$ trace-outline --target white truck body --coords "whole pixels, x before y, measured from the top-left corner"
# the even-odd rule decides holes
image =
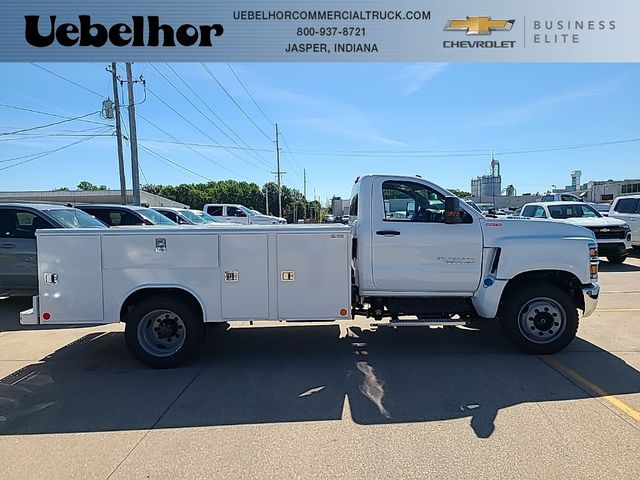
[[[38,230],[39,296],[34,298],[34,308],[21,313],[22,324],[84,324],[126,322],[125,337],[135,356],[154,366],[172,366],[183,360],[183,339],[176,332],[184,328],[197,337],[201,323],[256,320],[315,321],[345,319],[359,315],[398,322],[400,316],[414,315],[426,324],[435,320],[444,325],[458,325],[472,319],[501,317],[511,339],[527,352],[548,353],[564,348],[576,334],[578,308],[587,316],[594,311],[598,296],[596,246],[592,232],[566,223],[507,219],[488,219],[441,188],[420,178],[369,174],[355,183],[352,201],[352,226],[332,225],[233,225],[204,228],[89,230]],[[403,205],[407,215],[395,215],[388,205]],[[389,202],[389,197],[405,195],[413,200]],[[155,331],[168,332],[172,337],[153,338]],[[170,342],[172,350],[164,356],[162,342]],[[151,344],[150,353],[141,349],[142,339]],[[528,299],[528,292],[540,292]]]
[[[144,229],[104,230],[102,236],[95,230],[75,230],[73,235],[66,235],[60,230],[38,230],[40,291],[39,300],[40,315],[30,317],[30,323],[94,324],[120,322],[123,303],[133,294],[143,289],[182,289],[193,295],[201,306],[205,323],[237,320],[332,320],[342,317],[350,317],[350,232],[346,226],[230,226],[226,227],[154,229],[151,235]]]

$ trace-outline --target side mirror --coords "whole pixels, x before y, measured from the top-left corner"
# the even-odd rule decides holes
[[[454,224],[461,223],[460,208],[460,201],[458,197],[451,196],[447,196],[445,199],[444,224]]]

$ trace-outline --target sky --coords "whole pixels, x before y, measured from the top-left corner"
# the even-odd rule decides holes
[[[307,198],[324,201],[334,195],[348,198],[356,176],[368,173],[418,174],[442,186],[469,191],[471,178],[488,173],[492,150],[501,164],[502,188],[513,183],[518,194],[540,192],[570,184],[571,170],[582,170],[582,181],[640,178],[640,140],[640,123],[640,64],[493,64],[307,63],[189,64],[133,64],[133,75],[147,83],[134,85],[142,183],[175,184],[229,179],[253,181],[260,185],[273,180],[276,167],[274,123],[279,125],[283,183],[303,191],[303,168],[307,173]],[[105,63],[77,64],[24,64],[4,64],[0,85],[0,191],[41,190],[63,187],[74,188],[82,180],[119,188],[114,120],[101,118],[102,99],[113,98],[111,78]],[[131,185],[129,143],[125,142],[127,186]],[[127,109],[123,109],[124,134],[128,137]],[[57,116],[19,110],[11,107],[35,110]],[[119,64],[119,76],[124,77],[124,64]],[[121,102],[127,92],[120,90]]]

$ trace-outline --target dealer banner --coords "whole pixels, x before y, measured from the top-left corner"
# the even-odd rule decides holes
[[[551,0],[521,1],[513,0],[382,1],[332,0],[179,0],[128,1],[118,0],[3,0],[0,18],[0,61],[286,61],[446,61],[619,62],[640,62],[640,43],[637,38],[640,0]]]

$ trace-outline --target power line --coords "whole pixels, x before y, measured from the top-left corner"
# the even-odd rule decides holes
[[[223,148],[233,155],[242,160],[248,163],[250,163],[246,160],[239,156],[234,152],[224,146],[220,145],[217,141],[184,116],[155,93],[154,91],[147,87],[147,90],[156,98],[175,113],[181,118],[194,128],[211,140],[217,145]],[[242,176],[242,175],[212,160],[207,157],[204,157],[209,161],[226,170],[232,173],[237,175]],[[172,136],[172,138],[177,139]]]
[[[286,148],[285,152],[290,161],[289,162],[294,172],[298,177],[302,179],[302,175],[299,172],[299,171],[293,163],[297,163],[285,138],[282,132],[280,132],[280,136],[282,139],[284,143]]]
[[[234,70],[228,62],[226,64],[244,90],[251,99],[255,105],[269,123],[273,125],[274,123],[268,116],[260,106],[242,81]]]
[[[58,134],[36,135],[31,135],[24,138],[12,138],[0,139],[0,142],[7,142],[16,141],[31,140],[43,138],[62,137],[78,138],[81,137],[111,137],[114,135],[111,133],[89,134],[72,134],[60,133]]]
[[[218,114],[209,107],[208,103],[204,101],[184,79],[167,63],[165,64],[180,80],[207,109],[244,145],[248,147],[249,151],[254,152],[255,150],[251,149],[247,142],[242,139]],[[201,111],[200,113],[222,133],[234,143],[235,145],[240,146],[237,142],[228,135],[206,116]],[[255,155],[264,161],[268,165],[270,165],[268,161],[260,154],[256,153]]]
[[[174,140],[176,144],[180,144],[196,154],[219,167],[235,175],[238,175],[239,177],[247,179],[248,178],[218,163],[199,152],[193,148],[188,144],[181,141],[177,138],[165,130],[160,127],[156,124],[138,113],[139,118],[148,123],[166,135]],[[165,143],[171,143],[170,141]]]
[[[60,118],[69,119],[74,118],[67,116],[38,110],[22,107],[1,103],[0,102],[0,107],[3,107],[23,111]],[[99,122],[91,120],[82,119],[78,119],[79,122],[92,123],[105,126],[110,126],[110,124],[108,123]]]
[[[103,99],[105,98],[105,96],[95,91],[63,76],[35,63],[31,62],[32,65],[53,75],[61,79],[82,89],[99,97]]]
[[[224,135],[238,146],[239,145],[234,139],[230,137],[204,113],[187,97],[168,79],[162,73],[156,66],[152,64],[152,67],[168,84],[185,99],[204,117],[217,129]],[[250,165],[256,168],[262,168],[235,154],[234,155],[238,158],[244,161]],[[216,140],[200,130],[204,134],[214,142],[220,144]],[[190,88],[178,74],[172,69],[180,79],[189,88]],[[261,159],[255,158],[259,161]]]
[[[161,154],[139,143],[138,146],[147,152],[168,163],[188,172],[196,176],[204,179],[208,181],[213,181],[213,179],[200,174],[186,167],[185,167]]]
[[[366,157],[389,158],[437,158],[460,157],[484,157],[490,154],[490,150],[473,149],[468,152],[482,152],[480,153],[464,153],[465,150],[405,151],[366,151],[362,150],[344,151],[291,150],[290,153],[298,155],[328,157]],[[640,138],[633,138],[610,141],[568,145],[558,145],[554,146],[533,148],[531,149],[495,151],[496,156],[536,153],[567,150],[574,149],[584,149],[612,145],[640,142]],[[235,148],[237,147],[198,143],[176,142],[183,145],[187,145],[206,148]],[[146,139],[147,142],[172,143],[168,141],[160,140]],[[255,148],[256,150],[267,152],[271,150]],[[447,153],[437,153],[439,152],[449,152]],[[404,153],[410,153],[410,156]]]
[[[204,63],[200,63],[210,76],[220,87],[231,100],[245,116],[269,141],[272,141],[272,138],[253,120],[239,104],[232,95],[231,95],[220,81],[209,69]]]
[[[10,132],[6,132],[0,133],[0,136],[13,135],[20,133],[26,132],[58,125],[64,123],[66,123],[90,116],[100,112],[96,111],[94,112],[88,113],[84,115],[63,120],[33,127],[21,129]]]
[[[38,154],[33,154],[28,156],[18,157],[12,159],[8,159],[0,160],[0,163],[19,159],[29,157],[29,156],[34,157],[5,167],[0,168],[0,171],[5,170],[21,165],[31,162],[38,159],[52,154],[65,149],[69,148],[73,146],[87,141],[94,137],[93,135],[92,137],[88,137],[52,150]]]

